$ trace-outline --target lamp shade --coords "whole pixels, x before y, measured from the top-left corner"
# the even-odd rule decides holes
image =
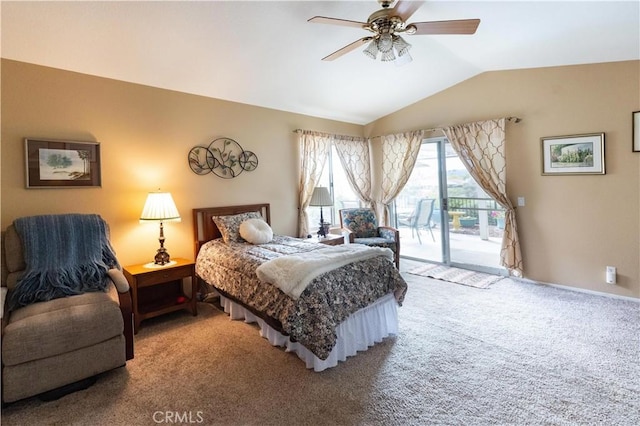
[[[311,197],[310,206],[333,206],[333,201],[329,192],[326,187],[315,187]]]
[[[140,219],[141,222],[152,221],[180,221],[181,218],[172,197],[170,193],[166,192],[153,192],[148,194]]]

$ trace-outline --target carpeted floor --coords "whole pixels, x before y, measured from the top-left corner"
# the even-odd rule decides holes
[[[416,267],[409,269],[408,273],[441,280],[449,282],[483,289],[487,289],[492,284],[504,278],[501,276],[478,272],[449,266],[430,263],[426,263]]]
[[[400,334],[323,373],[312,373],[296,357],[268,344],[251,325],[232,321],[212,305],[200,304],[197,318],[181,312],[144,322],[136,338],[136,358],[123,368],[104,374],[93,387],[52,402],[29,399],[3,408],[2,425],[142,425],[175,424],[249,425],[587,425],[640,425],[640,323],[638,302],[602,297],[504,279],[492,285],[490,292],[404,273],[410,288],[400,314]]]

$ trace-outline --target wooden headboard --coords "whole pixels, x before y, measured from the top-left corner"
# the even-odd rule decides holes
[[[192,209],[193,215],[193,223],[195,248],[194,259],[196,258],[201,246],[208,241],[221,237],[221,233],[211,218],[215,216],[233,215],[248,212],[259,212],[268,224],[270,224],[270,204],[266,203],[258,204],[231,206],[200,208]]]

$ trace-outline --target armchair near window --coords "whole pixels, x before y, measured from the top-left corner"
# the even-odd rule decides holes
[[[394,254],[394,265],[399,268],[400,240],[399,232],[396,228],[378,225],[375,213],[372,209],[366,208],[339,209],[341,227],[349,236],[349,242],[362,244],[379,247],[385,247],[391,249]]]
[[[13,223],[2,234],[2,273],[1,278],[3,298],[2,321],[2,403],[8,403],[36,395],[46,400],[54,399],[72,391],[82,389],[92,384],[99,373],[125,365],[126,361],[133,358],[132,306],[128,283],[120,270],[115,268],[107,271],[106,291],[92,291],[44,301],[34,301],[23,306],[10,307],[8,303],[30,269],[25,258],[25,246]],[[59,238],[66,251],[70,236],[66,234],[46,233],[52,239]],[[49,257],[55,257],[55,252],[41,251]]]

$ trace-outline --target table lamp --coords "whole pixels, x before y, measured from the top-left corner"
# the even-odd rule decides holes
[[[140,218],[140,223],[152,221],[160,222],[160,231],[159,238],[160,248],[158,249],[153,262],[158,265],[164,265],[170,262],[170,256],[164,247],[164,243],[163,222],[172,221],[180,221],[181,218],[172,197],[170,193],[166,192],[153,192],[149,193]]]
[[[320,206],[320,227],[317,234],[322,237],[326,237],[327,233],[324,226],[322,206],[333,206],[333,201],[329,192],[326,187],[315,187],[309,205],[312,206]]]

